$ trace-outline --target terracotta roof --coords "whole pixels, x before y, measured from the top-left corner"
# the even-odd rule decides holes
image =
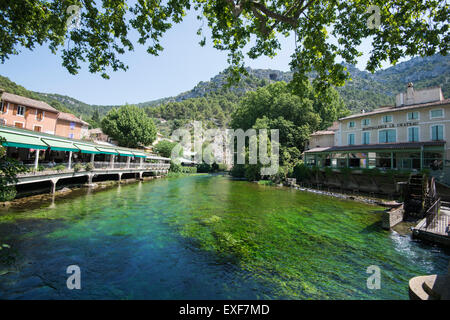
[[[372,111],[353,115],[339,119],[340,120],[344,120],[358,118],[372,115],[376,114],[380,114],[390,112],[402,111],[407,110],[426,107],[450,104],[450,99],[444,99],[444,100],[426,103],[420,104],[411,105],[407,106],[399,107],[392,106],[379,108]]]
[[[445,143],[445,141],[428,141],[426,142],[397,143],[374,144],[366,145],[361,145],[341,146],[337,146],[325,148],[317,148],[305,151],[305,153],[325,152],[353,151],[363,151],[389,149],[389,150],[394,149],[415,149],[419,148],[423,146],[443,146]]]
[[[328,127],[327,130],[328,131],[335,131],[339,130],[339,121],[334,121],[332,125],[333,126]]]
[[[89,134],[103,134],[102,130],[99,128],[93,128],[95,129],[91,129],[87,132],[89,132]]]
[[[31,107],[42,110],[55,113],[58,113],[59,111],[52,107],[48,104],[42,101],[40,101],[29,98],[24,97],[10,93],[4,92],[1,96],[1,100],[2,100],[16,104]]]
[[[58,120],[64,120],[66,121],[79,123],[84,125],[88,125],[90,124],[78,118],[74,115],[69,113],[61,112],[60,112],[58,116]]]

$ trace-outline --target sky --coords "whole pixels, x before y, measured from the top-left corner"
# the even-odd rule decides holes
[[[90,74],[85,64],[77,75],[71,75],[62,65],[61,56],[52,54],[47,46],[37,47],[32,51],[22,48],[20,55],[12,56],[4,64],[0,64],[0,75],[4,76],[29,90],[47,93],[55,93],[69,96],[86,103],[100,105],[115,105],[139,103],[177,95],[191,89],[201,81],[207,81],[227,67],[227,53],[213,48],[211,42],[207,42],[206,46],[202,47],[197,43],[202,39],[196,33],[201,22],[196,19],[196,15],[190,11],[181,24],[177,24],[165,34],[161,43],[165,50],[158,56],[154,56],[147,54],[145,46],[135,44],[135,50],[119,57],[130,67],[127,71],[108,72],[110,79],[103,79],[100,74]],[[280,36],[281,49],[275,58],[261,57],[255,60],[246,59],[246,66],[253,68],[274,69],[284,71],[289,71],[289,63],[295,47],[294,35],[287,38]],[[364,56],[359,59],[357,67],[363,71],[370,51],[369,41],[365,41],[361,46]]]

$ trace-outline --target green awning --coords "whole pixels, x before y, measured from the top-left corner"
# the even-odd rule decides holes
[[[75,152],[79,152],[80,150],[70,142],[59,140],[47,139],[43,138],[42,141],[44,141],[50,147],[52,151],[65,151],[69,152],[70,151]]]
[[[99,153],[113,155],[118,155],[118,152],[116,150],[107,148],[100,147],[96,147],[96,149],[99,149],[97,150],[101,152]]]
[[[82,153],[91,154],[100,154],[101,152],[94,147],[92,146],[81,144],[74,144],[76,147],[80,149]]]
[[[134,156],[137,157],[142,158],[146,158],[147,156],[147,155],[141,152],[133,151]]]
[[[0,137],[6,138],[6,142],[3,143],[4,146],[10,147],[14,147],[32,149],[41,149],[45,150],[49,147],[44,143],[42,142],[40,138],[37,137],[18,134],[14,133],[6,132],[1,131],[3,132],[0,132]]]
[[[128,150],[120,149],[116,149],[116,151],[121,155],[119,156],[133,157],[134,157],[134,156],[133,152],[132,152]]]

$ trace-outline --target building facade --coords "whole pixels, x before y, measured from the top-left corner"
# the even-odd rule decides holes
[[[55,134],[56,119],[57,119],[59,111],[47,104],[47,103],[0,91],[1,100],[0,103],[0,124],[40,132],[51,134]]]
[[[309,149],[305,151],[304,158],[306,163],[310,166],[341,168],[358,168],[367,169],[378,168],[382,169],[415,170],[430,169],[434,171],[441,170],[450,165],[450,148],[447,144],[447,135],[450,135],[450,99],[444,99],[441,88],[439,87],[415,90],[411,82],[405,92],[397,95],[395,106],[384,107],[339,119],[339,127],[334,136],[334,145]]]
[[[56,124],[55,134],[64,137],[74,139],[82,139],[89,136],[88,128],[89,124],[73,115],[69,113],[60,112],[57,119]]]
[[[88,123],[78,118],[72,114],[59,111],[44,102],[5,92],[0,89],[0,125],[18,128],[75,139],[81,139],[88,135]]]

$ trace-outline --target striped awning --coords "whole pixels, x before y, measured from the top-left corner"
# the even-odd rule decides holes
[[[134,155],[132,151],[121,149],[116,148],[117,153],[118,152],[120,156],[133,157],[134,157]]]
[[[114,149],[107,148],[101,147],[96,147],[100,153],[105,154],[114,155],[118,155],[118,152]]]
[[[79,152],[80,150],[73,143],[65,141],[42,138],[42,141],[48,145],[51,149],[53,151],[64,151],[71,152],[69,151],[75,152]]]
[[[141,152],[135,151],[133,151],[134,156],[137,157],[142,158],[146,158],[147,156],[146,154]]]
[[[32,136],[23,135],[15,133],[11,133],[3,131],[0,131],[0,137],[1,137],[7,140],[2,145],[9,147],[14,147],[32,149],[41,149],[45,150],[49,147],[43,142],[42,142],[40,138]]]
[[[98,154],[102,153],[93,146],[82,144],[75,143],[74,145],[78,148],[79,148],[82,153],[91,154]]]

